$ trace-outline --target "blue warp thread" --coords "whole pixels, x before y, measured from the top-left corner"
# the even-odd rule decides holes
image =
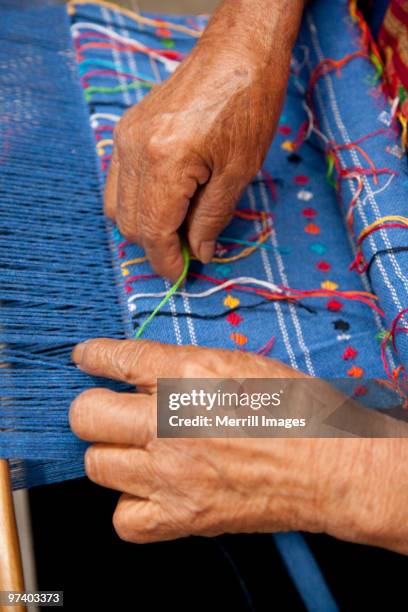
[[[83,474],[83,443],[74,437],[69,428],[67,412],[71,400],[83,389],[107,381],[93,381],[73,366],[70,359],[71,348],[76,342],[97,336],[122,337],[127,324],[125,311],[119,307],[105,225],[101,209],[101,188],[87,110],[79,83],[66,10],[63,6],[34,7],[29,10],[1,7],[0,34],[0,204],[0,457],[10,457],[14,487],[48,483]]]

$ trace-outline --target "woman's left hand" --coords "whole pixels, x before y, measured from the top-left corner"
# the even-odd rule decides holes
[[[123,492],[113,518],[115,529],[121,538],[134,542],[149,542],[173,539],[190,535],[214,535],[227,532],[269,532],[286,530],[323,531],[342,539],[373,544],[408,553],[408,522],[404,516],[408,505],[408,445],[405,439],[319,438],[308,439],[246,438],[156,438],[157,378],[289,378],[303,375],[277,361],[245,352],[165,345],[149,341],[95,339],[79,345],[74,349],[73,358],[79,367],[90,374],[112,378],[137,385],[138,393],[117,393],[104,389],[91,389],[80,394],[73,403],[70,414],[71,427],[78,436],[94,444],[86,452],[85,465],[88,478],[102,485]]]

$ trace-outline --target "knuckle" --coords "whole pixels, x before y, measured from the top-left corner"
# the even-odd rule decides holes
[[[162,224],[163,219],[156,209],[156,215],[153,211],[145,212],[143,216],[143,223],[141,229],[143,234],[144,242],[146,248],[152,248],[157,247],[157,244],[161,242],[165,235]]]
[[[231,218],[233,211],[233,206],[226,203],[220,206],[212,207],[203,206],[200,210],[197,211],[197,215],[192,230],[199,231],[203,231],[203,233],[207,234],[214,229],[218,230],[228,224]]]
[[[166,146],[162,139],[160,135],[153,132],[149,136],[144,144],[144,151],[150,161],[156,162],[166,158],[168,158],[168,151],[166,151]]]
[[[181,364],[181,372],[183,378],[205,378],[209,374],[207,367],[198,362],[190,361],[187,360]]]
[[[134,369],[138,351],[136,348],[136,343],[130,340],[124,340],[112,351],[111,358],[113,365],[118,369],[121,376],[126,381],[131,381],[133,377]]]

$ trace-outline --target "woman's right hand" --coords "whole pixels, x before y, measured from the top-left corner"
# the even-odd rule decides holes
[[[218,235],[230,221],[240,194],[259,169],[271,142],[286,90],[291,52],[303,8],[303,0],[293,0],[293,10],[290,14],[279,0],[226,0],[215,13],[201,39],[188,57],[170,78],[150,92],[140,103],[128,110],[117,126],[113,157],[106,187],[105,213],[114,220],[125,237],[143,247],[150,262],[156,272],[174,281],[181,273],[183,266],[179,233],[182,225],[192,254],[205,264],[211,260]]]

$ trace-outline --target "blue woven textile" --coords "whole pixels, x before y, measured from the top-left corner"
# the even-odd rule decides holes
[[[113,126],[126,108],[139,101],[149,89],[133,85],[138,77],[158,83],[169,76],[166,64],[139,51],[95,45],[117,34],[160,50],[188,53],[196,38],[173,29],[139,24],[117,11],[93,5],[77,5],[69,23],[64,7],[37,8],[25,11],[4,10],[0,30],[4,43],[0,52],[1,105],[0,236],[2,367],[0,429],[0,455],[18,460],[13,470],[16,486],[53,481],[82,473],[83,444],[69,431],[67,414],[70,401],[82,388],[107,382],[93,381],[73,367],[69,358],[72,344],[92,336],[132,336],[142,320],[158,304],[158,297],[138,297],[138,293],[157,293],[169,288],[167,282],[154,276],[148,263],[128,263],[144,255],[137,246],[126,244],[116,229],[109,227],[113,267],[101,211],[101,185],[108,166]],[[327,178],[321,141],[312,134],[294,153],[290,148],[306,119],[305,90],[316,65],[325,57],[339,58],[359,48],[358,29],[350,20],[345,1],[315,4],[308,10],[294,55],[294,69],[277,134],[263,167],[237,205],[243,216],[235,218],[219,240],[218,257],[236,255],[262,229],[261,216],[272,231],[265,244],[246,257],[230,263],[192,264],[184,295],[175,295],[151,323],[143,336],[166,342],[259,351],[272,339],[267,354],[311,375],[349,378],[358,390],[365,376],[385,378],[379,338],[406,303],[405,252],[375,258],[369,275],[348,271],[356,251],[336,195]],[[356,58],[341,69],[319,78],[312,95],[319,128],[326,139],[346,144],[384,126],[391,109],[373,84],[374,69],[368,59]],[[388,130],[363,143],[376,167],[386,167],[397,174],[382,174],[374,188],[371,176],[355,208],[354,233],[380,216],[404,212],[403,192],[406,173],[405,162],[397,157],[396,135]],[[269,301],[257,294],[231,289],[200,299],[188,296],[214,288],[214,282],[247,275],[298,291],[326,291],[319,297],[302,297],[301,302]],[[363,243],[363,255],[367,260],[385,245],[402,246],[406,230],[392,229],[375,233]],[[376,292],[384,318],[364,302],[338,295],[334,291]],[[385,355],[392,370],[406,360],[406,334],[397,335],[398,356],[388,348]],[[165,18],[198,31],[206,25],[203,17]],[[354,150],[339,151],[344,167],[367,164],[365,158],[354,159]],[[342,180],[342,200],[347,203],[353,196],[354,182]],[[357,96],[349,103],[350,81]],[[77,63],[69,31],[70,22],[77,56]]]
[[[101,195],[92,135],[88,128],[88,112],[78,80],[65,7],[54,7],[14,10],[2,7],[0,28],[0,195],[0,456],[21,460],[12,462],[12,473],[15,487],[51,482],[82,475],[84,446],[70,431],[67,416],[69,403],[81,390],[96,383],[72,365],[70,355],[73,343],[97,335],[123,336],[123,324],[118,303],[104,221],[101,214]]]
[[[395,174],[382,174],[376,186],[371,176],[365,179],[364,188],[354,209],[353,231],[356,237],[366,227],[376,220],[388,215],[408,215],[408,174],[407,157],[399,148],[398,134],[391,127],[391,107],[380,91],[376,75],[376,69],[368,58],[358,57],[349,62],[338,74],[334,70],[322,77],[316,84],[314,99],[321,129],[329,139],[341,144],[353,143],[365,136],[383,130],[375,136],[366,139],[361,145],[377,168],[386,168]],[[385,314],[385,323],[388,328],[397,315],[408,306],[408,234],[406,229],[392,228],[378,231],[367,238],[362,245],[364,260],[372,263],[369,270],[369,281],[372,291],[379,297],[381,306]],[[335,60],[362,49],[358,29],[348,15],[346,2],[341,1],[332,3],[319,2],[313,4],[307,13],[299,42],[307,47],[308,55],[305,65],[305,80],[315,64],[328,57]],[[356,150],[338,151],[343,167],[367,167],[367,163]],[[400,332],[395,337],[399,361],[408,367],[408,335]],[[343,204],[350,202],[356,191],[356,181],[344,179],[341,184]],[[401,326],[407,328],[406,318],[400,321]],[[385,253],[390,249],[395,249],[393,253]],[[375,253],[380,254],[373,259]]]
[[[132,19],[107,8],[80,5],[72,17],[78,65],[74,58],[64,7],[15,12],[9,9],[0,25],[0,35],[7,40],[0,51],[0,82],[2,86],[0,209],[2,365],[0,433],[0,456],[11,457],[15,486],[45,483],[82,474],[83,444],[68,431],[67,408],[74,395],[89,385],[107,383],[91,380],[69,364],[71,345],[92,336],[132,334],[157,303],[157,297],[138,297],[138,293],[157,293],[169,288],[166,282],[154,276],[147,262],[130,263],[144,255],[137,246],[127,244],[114,227],[109,228],[114,272],[101,213],[101,194],[95,149],[84,100],[88,102],[103,177],[107,171],[113,125],[126,108],[139,101],[148,90],[135,85],[134,77],[160,82],[169,75],[165,64],[143,53],[91,44],[106,41],[106,30],[162,50],[190,51],[195,39],[171,29],[136,24]],[[246,257],[230,263],[192,264],[184,295],[176,295],[147,328],[145,336],[166,342],[259,351],[273,337],[268,354],[316,377],[350,377],[358,388],[363,377],[385,377],[378,337],[406,305],[405,252],[375,259],[368,275],[348,271],[356,252],[334,190],[325,177],[325,163],[321,145],[312,135],[295,153],[290,147],[307,118],[304,105],[306,87],[315,68],[325,57],[340,58],[358,48],[358,30],[350,23],[345,2],[317,3],[308,11],[294,55],[294,70],[278,132],[264,165],[241,199],[237,216],[218,242],[217,257],[233,256],[259,233],[266,218],[271,234],[265,244]],[[370,95],[374,67],[363,57],[344,67],[345,80],[333,72],[320,78],[313,93],[319,127],[325,138],[347,145],[373,131],[390,110],[384,99]],[[356,206],[353,228],[355,234],[381,216],[403,212],[404,162],[396,157],[395,136],[388,131],[366,141],[365,149],[377,167],[387,167],[397,174],[382,175],[375,191],[370,177]],[[309,609],[337,609],[301,536],[280,534],[276,541]],[[211,282],[250,276],[299,291],[325,290],[326,295],[303,297],[300,302],[269,302],[259,295],[234,288],[200,299],[187,295],[208,290]],[[377,233],[362,246],[366,260],[385,246],[403,246],[404,230]],[[384,319],[366,303],[333,292],[373,292],[377,294]],[[340,153],[344,168],[364,163],[353,148]],[[200,31],[206,18],[173,18],[169,20]],[[342,198],[346,202],[353,198],[354,181],[342,181]],[[397,344],[400,357],[406,363],[405,335]],[[388,348],[387,357],[394,369],[399,360]],[[311,573],[298,572],[303,558]],[[350,105],[350,81],[357,97]],[[119,305],[114,284],[119,286]]]

